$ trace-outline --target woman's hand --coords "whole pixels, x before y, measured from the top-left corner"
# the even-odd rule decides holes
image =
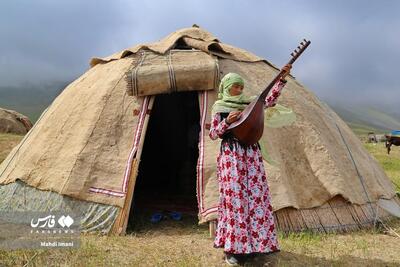
[[[241,111],[232,111],[232,113],[231,111],[226,119],[226,121],[229,125],[230,124],[240,119],[241,115]]]
[[[290,74],[290,69],[291,71],[292,65],[291,64],[287,64],[281,69],[285,71],[285,76]]]
[[[290,74],[290,69],[291,71],[292,66],[291,64],[287,64],[281,69],[284,71],[281,77],[281,81],[285,83],[286,83],[286,81],[285,77]]]

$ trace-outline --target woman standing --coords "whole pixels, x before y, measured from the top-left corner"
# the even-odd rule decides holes
[[[218,99],[213,106],[212,113],[213,115],[209,137],[214,140],[222,138],[220,153],[217,159],[217,171],[220,195],[218,213],[218,222],[214,247],[224,249],[226,263],[233,265],[238,263],[238,257],[252,253],[267,253],[279,251],[277,237],[270,199],[270,195],[260,147],[258,143],[248,146],[242,145],[231,133],[226,131],[230,124],[238,120],[241,112],[252,100],[243,95],[244,81],[240,75],[233,73],[228,73],[220,82]],[[274,106],[286,81],[278,81],[271,90],[266,99],[266,107]],[[289,73],[291,65],[284,66]]]

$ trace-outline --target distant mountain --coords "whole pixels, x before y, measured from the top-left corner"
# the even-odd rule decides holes
[[[14,110],[27,116],[35,123],[41,114],[63,90],[70,82],[65,81],[48,83],[39,86],[35,86],[29,85],[17,87],[0,87],[0,107]],[[385,112],[381,108],[372,106],[337,103],[328,103],[330,107],[357,133],[365,134],[371,131],[378,133],[384,133],[395,129],[400,130],[400,109],[385,107]]]
[[[391,130],[400,129],[400,114],[396,111],[393,110],[389,111],[383,111],[375,107],[369,106],[347,106],[335,104],[329,106],[354,130],[358,133],[366,133],[372,131],[378,133],[385,133]]]
[[[5,87],[7,86],[0,87],[0,107],[2,108],[15,110],[29,117],[32,122],[34,122],[38,119],[41,114],[52,102],[62,91],[70,82],[54,82],[39,86],[35,86],[31,85],[16,87]]]

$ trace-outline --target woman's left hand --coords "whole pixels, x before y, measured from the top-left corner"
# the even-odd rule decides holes
[[[290,74],[290,69],[291,71],[292,65],[290,64],[286,64],[282,69],[284,72],[285,70],[285,76]]]

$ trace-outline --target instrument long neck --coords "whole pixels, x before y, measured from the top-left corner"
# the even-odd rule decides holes
[[[269,84],[259,96],[257,99],[257,101],[265,101],[265,99],[267,96],[269,92],[278,81],[279,80],[282,78],[285,72],[286,71],[281,70],[277,75]]]

